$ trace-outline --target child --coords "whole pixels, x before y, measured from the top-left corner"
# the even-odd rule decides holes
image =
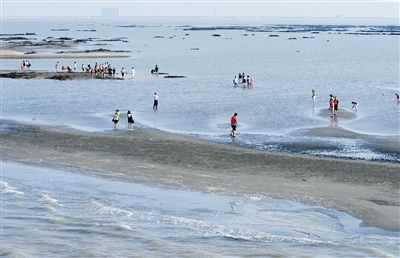
[[[117,109],[115,113],[114,114],[112,121],[114,124],[114,129],[116,130],[118,129],[118,125],[120,117],[120,113],[118,109]]]
[[[132,130],[133,129],[132,126],[134,122],[133,117],[130,110],[128,110],[127,115],[128,126],[128,130]]]

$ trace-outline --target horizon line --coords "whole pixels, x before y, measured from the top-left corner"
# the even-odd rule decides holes
[[[340,15],[330,16],[221,16],[199,15],[200,16],[194,15],[173,15],[169,16],[165,15],[124,15],[112,16],[92,15],[88,16],[82,15],[69,15],[61,16],[57,15],[51,16],[15,16],[17,15],[9,16],[3,15],[1,19],[10,18],[56,18],[54,19],[61,18],[103,18],[107,19],[130,18],[134,17],[147,18],[205,18],[280,18],[291,18],[314,19],[332,18],[337,19],[391,19],[395,20],[396,19],[400,21],[400,17],[387,17],[373,16],[375,17],[367,16],[344,16]]]

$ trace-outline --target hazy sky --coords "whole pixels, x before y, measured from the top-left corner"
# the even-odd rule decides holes
[[[30,17],[64,16],[100,16],[103,8],[118,7],[120,16],[216,16],[221,17],[230,16],[234,16],[238,17],[242,16],[295,17],[333,17],[337,16],[350,17],[370,17],[399,18],[399,8],[400,0],[388,1],[346,1],[342,0],[308,1],[293,0],[289,1],[236,1],[214,1],[208,0],[186,1],[181,0],[175,1],[162,0],[154,1],[106,0],[20,0],[0,0],[2,8],[2,17],[11,17],[15,16]]]

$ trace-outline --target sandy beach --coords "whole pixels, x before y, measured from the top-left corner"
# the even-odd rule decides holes
[[[117,178],[142,183],[171,186],[180,188],[222,193],[260,195],[287,198],[315,203],[347,212],[362,220],[364,224],[390,230],[400,230],[399,197],[400,170],[398,164],[323,158],[256,151],[238,147],[233,144],[227,145],[198,140],[183,136],[145,129],[98,133],[88,133],[60,128],[21,124],[10,121],[2,121],[3,130],[0,136],[2,147],[2,160],[54,167],[63,167],[73,170],[81,170],[101,176]]]
[[[9,50],[0,50],[0,59],[69,59],[98,58],[122,58],[129,57],[129,55],[125,54],[110,52],[100,52],[102,51],[97,52],[83,53],[85,52],[79,53],[43,53],[25,54],[24,52]]]

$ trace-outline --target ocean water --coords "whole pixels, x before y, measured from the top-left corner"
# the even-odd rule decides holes
[[[60,61],[61,65],[83,64],[108,62],[119,71],[123,66],[128,73],[133,65],[136,70],[136,77],[131,79],[129,73],[123,81],[94,80],[86,81],[20,80],[1,79],[2,99],[1,103],[2,117],[25,122],[40,123],[65,126],[87,131],[106,131],[112,128],[111,117],[116,108],[122,111],[122,128],[127,128],[124,114],[128,110],[133,111],[137,126],[154,128],[166,131],[187,134],[210,140],[231,143],[229,119],[235,111],[239,114],[238,139],[233,143],[247,147],[273,151],[282,151],[343,158],[375,160],[400,161],[400,152],[377,147],[373,141],[377,139],[384,139],[393,143],[399,143],[399,118],[400,110],[394,94],[399,91],[399,36],[382,34],[398,34],[399,26],[382,27],[364,26],[276,26],[266,24],[261,20],[250,22],[238,20],[160,19],[140,19],[134,20],[35,20],[4,20],[2,33],[18,33],[35,32],[37,36],[26,36],[40,40],[49,37],[70,37],[74,39],[93,38],[89,42],[62,51],[71,51],[102,48],[129,51],[132,57],[119,59],[76,59],[52,60],[40,59],[31,60],[32,69],[54,70],[55,61]],[[300,132],[317,127],[337,127],[369,135],[362,139],[322,137],[308,136]],[[351,101],[359,102],[358,112],[350,119],[340,117],[333,123],[329,117],[320,113],[328,107],[329,93],[339,97],[341,109],[353,113]],[[255,81],[254,89],[232,87],[233,76],[242,72],[251,75]],[[150,74],[150,70],[157,64],[162,72],[167,72],[171,75],[183,75],[188,77],[181,79],[168,79]],[[17,69],[21,60],[10,60],[2,59],[0,69]],[[160,98],[159,111],[152,111],[152,96],[155,91],[159,93]],[[316,106],[312,108],[311,95],[312,88],[317,92]],[[126,42],[100,40],[124,37]],[[309,148],[300,143],[315,143],[319,147]],[[51,29],[68,29],[68,31],[55,31]]]
[[[49,169],[11,163],[2,163],[0,188],[2,228],[0,236],[2,257],[260,257],[280,257],[284,256],[321,257],[396,257],[399,253],[399,233],[386,231],[370,227],[359,227],[361,221],[345,213],[317,206],[302,204],[294,201],[268,198],[256,195],[246,196],[235,196],[177,190],[94,177],[87,174],[73,173],[58,169]]]

